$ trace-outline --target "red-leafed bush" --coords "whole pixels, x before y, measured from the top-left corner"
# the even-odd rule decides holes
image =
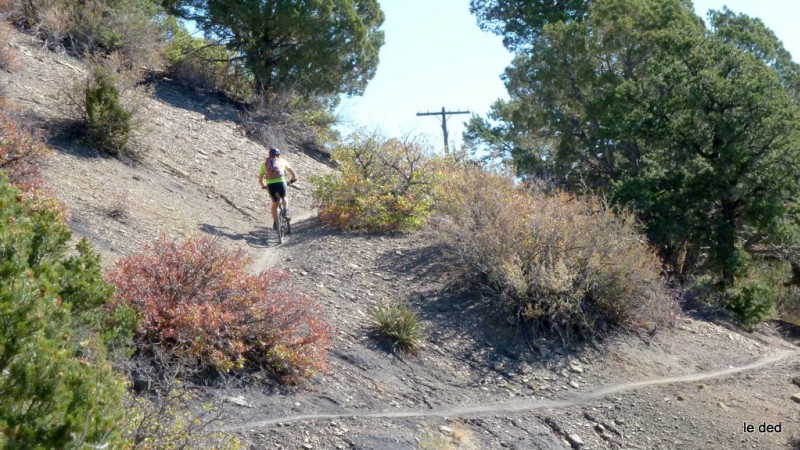
[[[21,127],[8,113],[5,109],[8,106],[0,104],[0,169],[7,170],[12,183],[25,193],[31,193],[42,188],[42,181],[40,171],[40,167],[48,150],[41,140],[35,135]]]
[[[250,276],[246,272],[247,259],[242,251],[229,252],[207,238],[192,239],[179,243],[169,242],[163,237],[139,253],[120,260],[109,274],[109,280],[117,286],[117,301],[128,302],[141,313],[142,322],[137,332],[140,350],[147,352],[149,345],[157,344],[174,357],[195,363],[199,367],[228,371],[247,368],[267,368],[285,382],[296,382],[324,369],[331,330],[310,298],[295,289],[285,272],[274,270]]]

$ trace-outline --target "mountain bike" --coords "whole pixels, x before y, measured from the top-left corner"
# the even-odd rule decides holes
[[[291,219],[286,216],[286,209],[283,204],[282,198],[278,203],[277,226],[278,239],[278,244],[282,244],[284,235],[291,235]],[[287,186],[292,186],[294,181],[287,182]]]
[[[277,227],[278,239],[278,244],[282,244],[283,239],[284,235],[288,235],[291,234],[291,226],[290,219],[286,215],[286,208],[284,208],[282,200],[278,202]]]

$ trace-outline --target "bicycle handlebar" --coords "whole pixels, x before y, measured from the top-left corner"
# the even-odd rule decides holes
[[[292,186],[297,180],[295,179],[293,180],[291,180],[288,182],[287,183],[288,186]],[[268,189],[268,186],[262,186],[262,189]],[[296,189],[300,189],[299,187],[293,186]]]

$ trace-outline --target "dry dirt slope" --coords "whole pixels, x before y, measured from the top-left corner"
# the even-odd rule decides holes
[[[484,293],[461,287],[459,272],[428,234],[385,236],[337,233],[313,220],[308,188],[292,192],[295,215],[301,216],[288,243],[278,249],[263,222],[265,194],[257,188],[255,171],[264,151],[240,132],[234,111],[211,98],[186,91],[168,81],[158,82],[153,100],[147,103],[148,127],[135,139],[142,156],[136,164],[124,164],[59,138],[58,91],[86,71],[81,62],[42,51],[31,37],[17,33],[9,43],[19,58],[20,69],[12,73],[0,72],[0,80],[24,116],[44,130],[57,150],[46,167],[47,179],[73,212],[70,225],[78,235],[90,237],[109,264],[159,236],[215,235],[229,247],[246,249],[260,267],[279,265],[293,272],[300,287],[318,297],[338,334],[330,356],[331,372],[297,388],[248,383],[225,390],[208,390],[207,396],[228,400],[224,428],[236,432],[253,448],[356,448],[360,449],[463,448],[689,448],[797,448],[799,406],[789,398],[800,389],[790,380],[800,372],[794,344],[769,327],[752,336],[714,324],[687,318],[677,328],[647,341],[631,336],[616,336],[602,350],[584,349],[565,355],[546,348],[532,349],[516,337]],[[398,360],[369,338],[363,328],[367,308],[385,300],[408,300],[426,324],[426,346],[419,356]],[[288,158],[304,178],[327,167],[288,146]],[[127,217],[115,220],[107,213],[119,200],[127,198]],[[781,432],[757,432],[761,423],[781,424]],[[743,423],[755,424],[755,432],[744,432]]]

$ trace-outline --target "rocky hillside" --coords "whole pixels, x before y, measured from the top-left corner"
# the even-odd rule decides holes
[[[437,244],[431,232],[385,236],[336,232],[319,223],[313,213],[308,175],[330,169],[325,164],[286,143],[278,142],[301,177],[300,189],[290,191],[296,222],[288,242],[278,247],[266,220],[266,193],[257,186],[257,167],[266,151],[246,137],[237,123],[237,111],[213,96],[198,94],[164,78],[155,82],[153,98],[146,103],[146,126],[135,136],[136,160],[127,162],[105,157],[65,138],[58,106],[60,90],[87,71],[81,62],[40,49],[38,42],[26,34],[14,34],[10,43],[20,65],[13,73],[0,72],[0,81],[23,118],[42,131],[55,150],[45,169],[47,180],[71,211],[70,225],[77,235],[90,237],[108,265],[159,236],[212,235],[231,248],[242,248],[253,256],[253,271],[279,266],[290,271],[301,288],[318,299],[337,334],[329,359],[331,370],[301,386],[286,388],[261,379],[203,392],[207,398],[220,400],[226,409],[221,428],[236,433],[250,448],[319,449],[483,449],[488,448],[547,449],[570,448],[619,449],[798,448],[800,440],[800,391],[796,337],[777,324],[763,326],[753,335],[688,316],[681,319],[677,328],[649,336],[616,335],[601,345],[567,352],[545,342],[532,345],[515,332],[495,306],[489,294],[467,287],[459,268]],[[407,301],[425,324],[425,344],[419,355],[398,358],[368,336],[363,326],[368,308],[388,300]],[[779,430],[759,432],[760,424],[780,425]]]

